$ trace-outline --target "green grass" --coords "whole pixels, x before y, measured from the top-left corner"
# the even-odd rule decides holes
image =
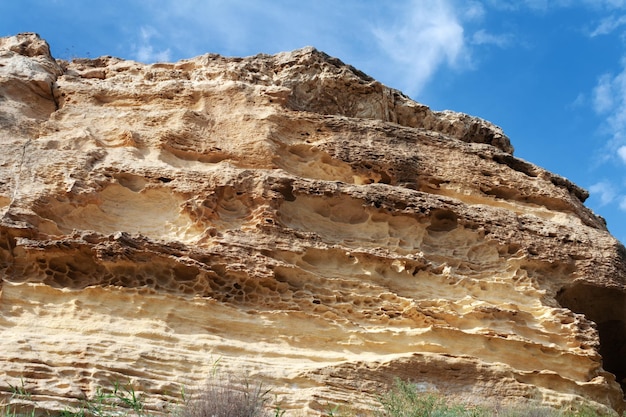
[[[75,417],[118,417],[129,416],[144,417],[144,403],[139,397],[130,383],[123,386],[116,382],[109,392],[97,387],[95,395],[91,398],[81,401],[81,406],[74,408],[69,408],[59,412],[52,412],[41,410],[33,399],[32,394],[25,389],[23,379],[19,387],[8,385],[12,393],[8,401],[0,404],[0,417],[35,417],[40,415],[44,416]]]
[[[603,414],[589,407],[572,410],[560,410],[531,403],[525,406],[511,407],[476,405],[448,401],[445,397],[431,392],[421,392],[416,385],[406,381],[396,380],[393,388],[379,398],[381,408],[375,411],[376,417],[517,417],[584,417],[617,416],[617,414]]]
[[[444,398],[433,393],[423,393],[419,391],[415,385],[403,381],[397,380],[394,388],[378,399],[383,409],[376,414],[382,417],[429,417],[476,416],[481,415],[482,410],[459,405],[450,405]]]
[[[15,385],[8,384],[11,395],[7,404],[0,401],[0,417],[34,417],[35,413],[34,408],[29,411],[24,411],[24,406],[15,405],[15,403],[27,403],[32,401],[31,393],[26,390],[23,378],[20,378],[20,385]]]
[[[137,393],[130,382],[123,385],[115,381],[110,389],[98,388],[92,398],[82,400],[79,406],[68,408],[62,411],[46,411],[38,407],[33,395],[26,389],[23,379],[17,386],[9,385],[10,398],[0,403],[0,417],[155,417],[159,416],[178,417],[288,417],[289,413],[282,409],[276,397],[272,402],[271,390],[261,384],[253,384],[246,378],[232,379],[215,373],[204,388],[194,397],[188,399],[183,388],[180,403],[174,404],[170,410],[158,413],[146,410],[143,397]],[[603,414],[589,407],[576,410],[562,410],[534,405],[511,407],[491,407],[453,402],[442,396],[431,392],[422,392],[417,385],[406,381],[396,380],[393,387],[378,398],[379,405],[365,414],[352,411],[329,403],[323,415],[327,417],[354,417],[366,415],[370,417],[598,417],[612,414]],[[293,415],[302,416],[301,412]]]

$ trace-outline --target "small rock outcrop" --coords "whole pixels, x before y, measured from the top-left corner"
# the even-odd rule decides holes
[[[189,389],[205,383],[218,360],[224,371],[242,372],[272,387],[283,408],[313,413],[344,402],[364,409],[397,377],[423,383],[446,395],[499,402],[539,401],[553,406],[581,403],[623,411],[622,381],[626,376],[626,250],[583,203],[588,193],[566,179],[513,156],[513,148],[501,129],[483,120],[455,112],[436,112],[312,47],[272,56],[228,58],[210,54],[174,63],[145,64],[109,57],[63,61],[52,58],[47,43],[33,33],[0,39],[0,334],[1,395],[22,381],[33,396],[59,409],[114,381],[132,381],[136,389],[168,401],[183,386]]]

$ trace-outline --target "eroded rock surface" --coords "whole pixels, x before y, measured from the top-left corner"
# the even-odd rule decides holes
[[[47,44],[33,33],[0,39],[0,268],[0,362],[3,372],[2,393],[22,380],[35,397],[60,408],[104,385],[131,379],[136,389],[168,401],[180,391],[204,384],[218,360],[225,371],[243,372],[272,386],[283,408],[311,413],[345,401],[364,408],[397,377],[410,379],[446,394],[474,400],[520,402],[534,399],[553,405],[589,402],[622,411],[624,397],[617,381],[626,377],[624,350],[626,259],[624,247],[609,235],[602,220],[583,205],[587,193],[565,179],[513,156],[510,142],[500,129],[483,120],[452,112],[434,112],[335,59],[310,48],[276,55],[235,58],[207,55],[174,63],[144,64],[107,57],[66,62],[53,60]]]

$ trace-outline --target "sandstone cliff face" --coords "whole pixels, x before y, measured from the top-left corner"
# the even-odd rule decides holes
[[[473,400],[540,401],[554,405],[588,401],[622,411],[623,395],[617,380],[626,378],[625,339],[626,253],[597,217],[582,204],[587,193],[565,179],[515,157],[507,136],[491,123],[462,114],[432,111],[347,65],[313,49],[239,59],[208,55],[178,62],[146,65],[109,57],[62,62],[52,59],[47,44],[33,33],[0,39],[0,279],[1,393],[22,380],[35,397],[58,408],[113,382],[131,380],[138,390],[159,395],[165,402],[185,387],[198,387],[209,377],[217,359],[225,371],[243,372],[272,386],[283,407],[313,412],[344,401],[363,408],[396,377],[423,383],[443,393]]]

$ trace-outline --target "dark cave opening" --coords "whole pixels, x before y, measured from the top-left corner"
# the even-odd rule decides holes
[[[583,283],[576,283],[571,286],[561,289],[557,295],[557,300],[561,306],[569,309],[576,313],[583,314],[590,320],[596,323],[600,341],[599,353],[602,357],[604,370],[613,374],[622,387],[622,391],[626,392],[626,293],[616,288],[605,288]]]

